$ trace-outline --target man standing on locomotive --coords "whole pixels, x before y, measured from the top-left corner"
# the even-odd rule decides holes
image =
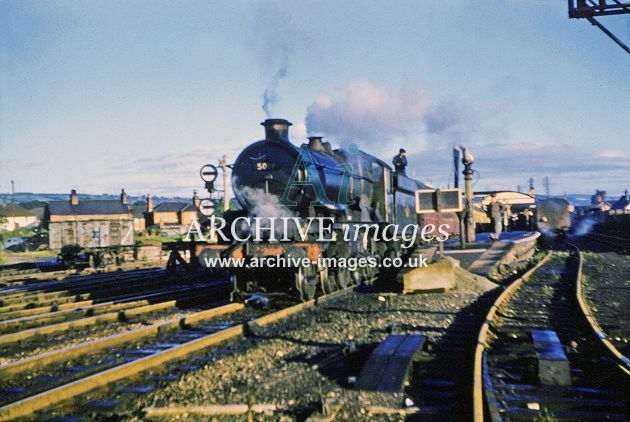
[[[405,154],[406,152],[402,147],[399,151],[399,154],[394,157],[392,162],[395,168],[396,173],[403,175],[406,175],[406,171],[407,161]]]

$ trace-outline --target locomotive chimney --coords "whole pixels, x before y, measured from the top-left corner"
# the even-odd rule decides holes
[[[273,141],[290,142],[288,136],[288,128],[293,124],[288,121],[284,119],[268,119],[261,123],[265,128],[265,139],[268,140]]]
[[[79,198],[77,194],[75,189],[73,189],[71,190],[70,201],[71,205],[78,205],[79,201]]]
[[[323,145],[322,142],[322,137],[320,136],[310,136],[312,137],[308,137],[309,142],[308,146],[309,150],[314,151],[320,151],[320,152],[325,150]]]

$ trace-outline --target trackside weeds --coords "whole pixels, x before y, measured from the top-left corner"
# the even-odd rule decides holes
[[[397,257],[393,258],[386,257],[380,261],[375,257],[351,257],[347,258],[321,257],[316,261],[312,261],[308,258],[300,258],[286,257],[277,255],[272,256],[244,258],[224,257],[205,257],[204,261],[206,268],[291,268],[315,266],[319,268],[341,268],[355,271],[360,268],[399,268],[403,267],[418,268],[428,267],[427,257],[420,255],[415,255],[406,259]]]

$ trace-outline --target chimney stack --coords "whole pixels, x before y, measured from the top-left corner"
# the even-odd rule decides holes
[[[193,201],[193,205],[197,208],[199,208],[200,202],[201,201],[198,195],[197,194],[197,190],[195,190],[193,191],[194,195],[192,199]]]
[[[308,137],[309,142],[308,146],[309,150],[313,151],[317,151],[321,152],[325,150],[322,141],[322,137],[320,136],[312,136]]]
[[[124,189],[123,188],[120,196],[121,200],[122,203],[126,205],[128,202],[128,198],[126,193]]]
[[[293,124],[288,121],[284,119],[268,119],[261,123],[265,128],[265,139],[268,140],[273,141],[290,142],[288,136],[288,128]]]
[[[149,195],[148,193],[147,198],[147,213],[149,213],[153,212],[153,199],[150,193]]]
[[[77,194],[75,189],[72,189],[71,192],[70,199],[71,205],[78,205],[79,201],[79,198]]]

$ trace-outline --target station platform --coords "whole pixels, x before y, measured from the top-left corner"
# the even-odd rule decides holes
[[[452,258],[458,261],[461,267],[475,274],[486,277],[494,281],[498,281],[506,277],[518,263],[528,260],[534,253],[540,232],[513,231],[501,233],[499,240],[494,240],[490,238],[491,233],[477,233],[475,243],[465,245],[465,249],[461,249],[458,239],[444,243],[444,255]]]
[[[510,276],[519,264],[523,263],[533,256],[540,233],[534,232],[515,231],[501,234],[499,240],[490,239],[490,233],[481,233],[477,234],[475,243],[467,244],[463,250],[457,238],[444,243],[444,259],[437,259],[437,246],[426,247],[417,249],[413,252],[411,258],[415,255],[428,258],[430,263],[427,267],[408,267],[397,273],[397,281],[403,285],[403,293],[423,291],[446,291],[456,287],[459,272],[462,268],[468,272],[494,282],[499,282]]]

